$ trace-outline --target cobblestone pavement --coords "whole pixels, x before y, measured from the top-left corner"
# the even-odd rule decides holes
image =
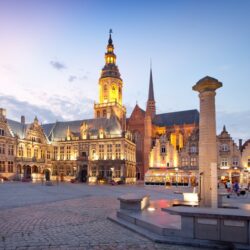
[[[131,192],[145,192],[149,193],[153,199],[167,198],[174,198],[176,197],[171,190],[158,189],[130,186],[91,186],[76,184],[61,184],[57,186],[48,187],[37,184],[21,183],[6,183],[0,185],[0,249],[89,249],[197,249],[189,247],[161,244],[156,244],[145,238],[107,220],[106,217],[118,208],[118,204],[117,197],[121,194]]]

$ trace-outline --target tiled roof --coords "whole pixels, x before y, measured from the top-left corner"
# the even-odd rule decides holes
[[[192,124],[198,124],[199,122],[199,114],[198,110],[187,110],[185,111],[173,112],[169,113],[165,113],[156,115],[153,120],[153,124],[160,126],[171,126],[175,125]]]
[[[43,124],[44,131],[49,139],[58,140],[65,139],[68,127],[70,131],[75,135],[79,135],[80,133],[80,128],[83,123],[86,123],[88,127],[88,131],[92,134],[97,134],[99,129],[102,128],[107,132],[111,134],[115,134],[119,133],[120,134],[122,130],[119,122],[117,118],[113,116],[109,119],[105,118],[90,119],[84,120],[68,121],[58,122],[50,124]]]
[[[10,128],[10,129],[14,135],[16,135],[21,139],[23,139],[25,136],[25,132],[27,128],[27,125],[21,123],[13,120],[7,119],[7,122]]]

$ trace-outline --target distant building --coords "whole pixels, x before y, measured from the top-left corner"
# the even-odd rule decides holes
[[[178,184],[193,185],[198,182],[199,156],[199,112],[196,110],[189,110],[160,114],[156,114],[156,110],[153,84],[152,69],[150,69],[149,90],[147,103],[145,111],[136,104],[127,124],[128,129],[134,133],[136,144],[136,153],[137,165],[136,163],[137,178],[144,179],[146,184]],[[250,141],[248,141],[242,146],[237,146],[226,130],[225,125],[223,131],[217,137],[218,167],[218,172],[219,178],[223,181],[229,180],[233,182],[238,181],[246,184],[250,181],[248,172],[250,171]]]
[[[0,176],[8,178],[29,180],[27,179],[40,180],[44,178],[47,180],[69,180],[75,178],[83,182],[93,182],[113,180],[129,183],[134,183],[136,179],[136,147],[131,133],[126,128],[126,109],[122,103],[122,93],[123,83],[116,62],[116,58],[112,38],[110,33],[107,47],[107,51],[105,55],[105,65],[101,72],[101,76],[99,80],[99,103],[94,104],[95,119],[59,122],[40,125],[36,117],[33,123],[29,124],[25,123],[25,119],[23,115],[20,122],[11,120],[6,118],[6,111],[0,108]]]

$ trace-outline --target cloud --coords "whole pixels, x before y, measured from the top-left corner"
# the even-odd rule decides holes
[[[37,116],[40,122],[45,123],[49,123],[57,121],[73,120],[86,119],[93,117],[93,100],[85,98],[84,100],[80,100],[73,101],[68,98],[64,96],[54,96],[50,97],[44,96],[46,105],[40,106],[29,103],[25,101],[21,101],[16,98],[12,96],[8,96],[0,94],[0,107],[7,109],[7,117],[16,121],[20,121],[21,114],[25,116],[28,123],[33,121],[34,117]]]
[[[238,139],[242,139],[245,140],[250,139],[250,110],[245,110],[247,111],[233,112],[217,112],[217,126],[219,134],[222,131],[223,125],[226,125],[227,130],[232,137],[236,140],[235,143]]]
[[[19,121],[20,121],[21,114],[25,116],[27,121],[29,122],[33,121],[34,117],[37,116],[41,122],[50,122],[63,119],[63,117],[52,112],[52,111],[45,107],[40,107],[29,103],[24,101],[21,101],[12,96],[4,96],[0,94],[1,103],[1,107],[6,109],[7,111],[7,117],[14,120]]]
[[[54,68],[58,70],[66,69],[67,68],[65,64],[61,62],[57,61],[50,61],[51,66]]]
[[[71,75],[70,75],[68,79],[69,82],[72,82],[76,80],[77,78],[77,76]]]

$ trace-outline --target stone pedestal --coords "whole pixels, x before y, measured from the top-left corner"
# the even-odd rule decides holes
[[[206,207],[213,207],[217,206],[217,156],[216,133],[216,126],[215,103],[215,90],[223,85],[218,80],[210,77],[206,77],[198,81],[194,87],[193,85],[193,90],[198,91],[200,100],[200,110],[199,133],[199,158],[200,190],[200,205]]]

